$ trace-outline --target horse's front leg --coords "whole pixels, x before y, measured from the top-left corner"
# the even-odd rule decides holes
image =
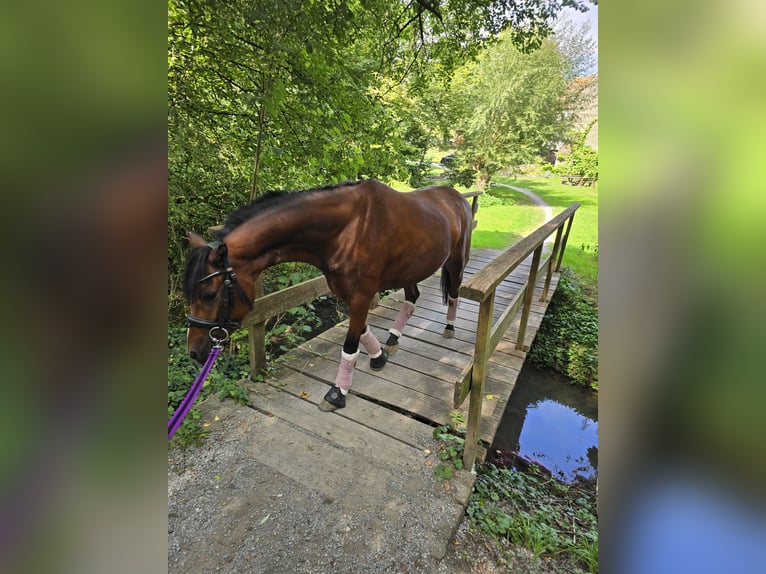
[[[327,392],[319,408],[324,411],[332,411],[346,406],[346,396],[351,386],[353,378],[353,373],[359,354],[359,345],[360,341],[369,355],[372,370],[381,370],[388,359],[388,353],[381,347],[379,342],[366,323],[367,314],[372,296],[367,297],[359,296],[353,299],[350,305],[350,316],[348,333],[344,343],[341,355],[341,360],[334,386]]]

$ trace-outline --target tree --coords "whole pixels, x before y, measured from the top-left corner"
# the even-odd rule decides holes
[[[246,202],[262,189],[297,189],[363,177],[408,177],[433,136],[436,114],[424,114],[420,100],[427,85],[449,78],[453,70],[475,56],[500,30],[511,29],[512,40],[526,50],[549,32],[548,18],[564,6],[585,6],[581,0],[315,0],[168,0],[168,83],[169,259],[170,291],[172,297],[182,264],[186,228],[202,230],[221,221],[227,212]]]
[[[504,168],[518,166],[533,161],[537,154],[562,137],[566,131],[567,81],[565,74],[565,62],[554,41],[546,39],[538,51],[523,55],[513,44],[508,35],[503,35],[498,43],[486,51],[477,61],[462,68],[456,76],[453,86],[455,127],[463,128],[464,143],[459,147],[459,162],[475,172],[477,188],[482,190],[493,174]]]

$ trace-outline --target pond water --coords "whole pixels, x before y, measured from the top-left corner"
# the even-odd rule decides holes
[[[579,480],[594,481],[597,475],[598,441],[598,402],[596,393],[567,384],[564,378],[556,374],[525,364],[520,373],[516,386],[512,392],[502,420],[489,454],[489,459],[498,456],[507,461],[511,452],[528,461],[532,461],[546,468],[559,479],[569,483]]]

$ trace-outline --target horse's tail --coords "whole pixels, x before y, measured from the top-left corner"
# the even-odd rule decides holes
[[[448,305],[448,298],[451,287],[451,277],[446,265],[442,267],[441,280],[441,288],[443,297],[443,301],[444,305]]]

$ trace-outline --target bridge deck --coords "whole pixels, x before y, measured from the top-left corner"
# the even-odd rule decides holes
[[[322,502],[301,499],[304,516],[329,515],[328,503],[351,528],[332,535],[342,542],[351,563],[336,555],[331,563],[313,553],[323,542],[311,536],[324,536],[323,532],[308,532],[303,543],[290,548],[273,567],[275,571],[290,571],[290,559],[297,571],[322,571],[326,568],[359,572],[359,556],[378,557],[400,550],[402,545],[417,545],[425,559],[441,558],[469,500],[474,476],[464,470],[456,474],[446,485],[436,479],[433,469],[441,462],[436,456],[439,446],[432,436],[434,426],[449,422],[455,381],[472,358],[479,304],[461,298],[454,339],[442,338],[446,308],[442,303],[437,275],[419,285],[421,294],[398,349],[381,372],[371,372],[365,353],[360,356],[346,408],[329,414],[316,408],[335,378],[346,326],[338,325],[285,355],[263,383],[247,383],[254,409],[208,400],[202,411],[212,435],[206,447],[215,450],[216,443],[241,442],[238,463],[227,466],[222,482],[231,481],[233,489],[248,490],[248,465],[264,465],[286,480],[318,494]],[[491,357],[482,409],[481,440],[491,445],[526,354],[515,350],[517,323],[513,323]],[[172,571],[197,571],[209,558],[204,546],[184,541],[182,522],[199,518],[175,515],[170,536],[171,556],[175,547],[186,549],[168,561]],[[374,333],[383,342],[404,298],[401,290],[383,299],[367,320]],[[222,506],[247,508],[246,521],[272,514],[282,499],[231,500],[233,490],[221,488]],[[528,276],[530,257],[497,287],[496,317]],[[548,304],[539,301],[543,277],[539,279],[526,333],[526,344],[531,344]],[[473,275],[500,252],[474,249],[466,273]],[[248,561],[258,559],[265,572],[276,558],[273,547],[252,551]],[[247,544],[227,537],[218,541],[235,559]],[[288,523],[289,510],[283,510],[285,525],[272,521],[270,528],[294,532],[300,525]],[[222,571],[240,571],[246,563],[233,559]],[[180,492],[169,486],[170,506]],[[560,274],[554,273],[549,294],[554,292]],[[223,454],[219,459],[213,472],[222,473]],[[467,400],[460,409],[467,416]],[[231,510],[228,520],[241,514]],[[198,473],[209,462],[199,462]],[[248,529],[241,536],[256,536]],[[268,488],[262,482],[252,488]]]
[[[463,369],[472,360],[479,304],[461,298],[454,339],[446,339],[441,335],[444,325],[446,309],[442,302],[438,274],[419,285],[421,294],[414,313],[407,325],[398,350],[381,371],[375,372],[369,368],[369,362],[363,350],[358,362],[347,410],[337,412],[342,416],[353,416],[351,405],[365,401],[384,406],[432,426],[448,423],[452,407],[454,384]],[[303,397],[310,402],[319,403],[327,389],[324,385],[332,385],[337,372],[341,348],[346,334],[347,322],[343,322],[289,353],[282,361],[285,366],[268,380],[291,394]],[[509,329],[491,358],[485,393],[494,398],[484,400],[480,437],[487,445],[491,444],[526,354],[514,349],[519,326],[517,320]],[[369,326],[382,343],[387,338],[388,330],[405,298],[401,290],[381,300],[379,305],[368,317]],[[495,319],[523,283],[529,272],[529,261],[525,261],[497,289]],[[541,288],[538,283],[526,335],[526,343],[531,344],[548,304],[539,302]],[[465,275],[470,276],[492,260],[500,252],[483,249],[474,250]],[[392,419],[385,419],[379,427],[369,424],[384,434],[391,433]],[[559,278],[557,273],[552,279],[551,294],[555,289]],[[467,417],[467,400],[459,410]]]

